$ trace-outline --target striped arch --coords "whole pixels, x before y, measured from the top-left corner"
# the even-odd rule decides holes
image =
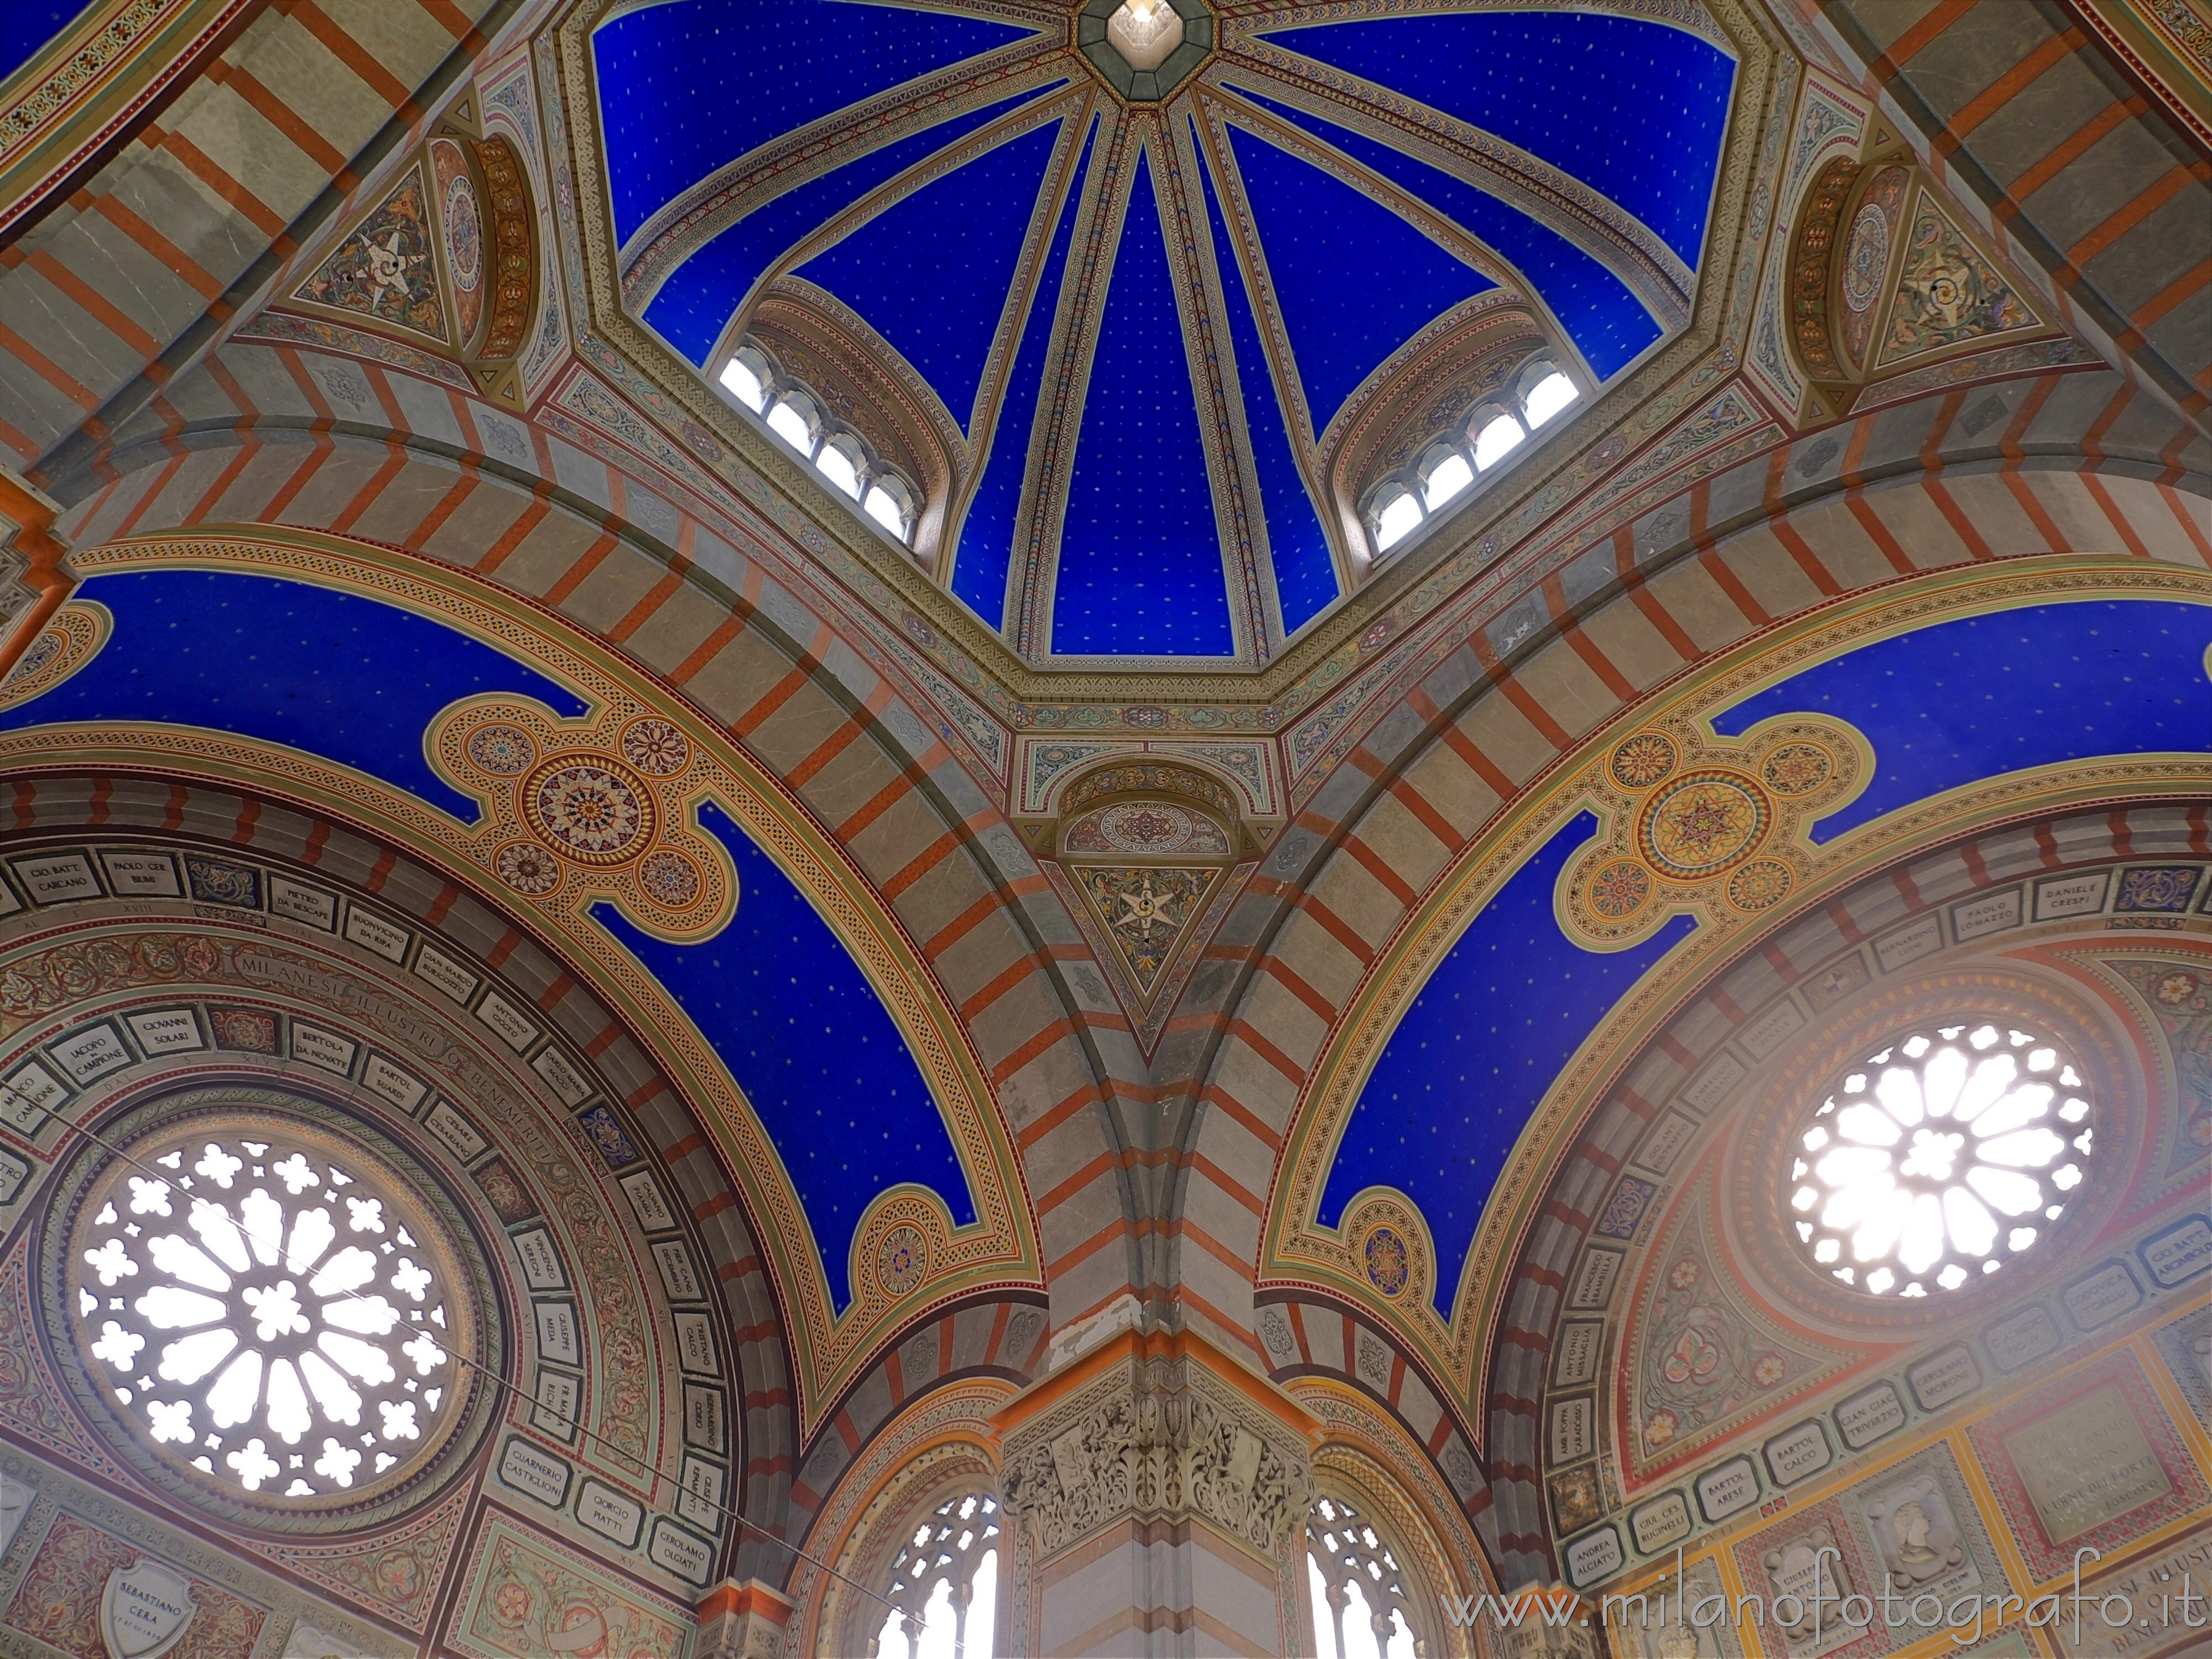
[[[1186,1313],[1279,1374],[1315,1364],[1313,1331],[1323,1329],[1329,1365],[1358,1376],[1358,1327],[1378,1322],[1363,1297],[1264,1271],[1281,1156],[1309,1101],[1309,1081],[1395,942],[1487,825],[1600,728],[1735,644],[1921,573],[2053,553],[2108,554],[2202,574],[2212,562],[2204,517],[2212,450],[2118,375],[2103,370],[2044,375],[1901,403],[1751,457],[1644,509],[1634,520],[1557,544],[1521,563],[1460,626],[1457,643],[1419,659],[1358,728],[1225,922],[1200,981],[1212,994],[1182,1009],[1163,1057],[1162,1098],[1176,1112],[1180,1146],[1160,1275]],[[1389,1357],[1373,1390],[1387,1395],[1400,1365],[1441,1402],[1453,1430],[1484,1463],[1466,1506],[1497,1547],[1513,1548],[1522,1522],[1484,1518],[1518,1461],[1500,1445],[1471,1376],[1442,1371],[1370,1330]],[[1960,416],[1970,401],[1997,415],[1970,433]]]
[[[730,735],[852,860],[933,974],[972,1043],[1009,1133],[1036,1215],[1052,1324],[1066,1324],[1129,1293],[1145,1231],[1121,1129],[1123,1101],[1144,1095],[1142,1060],[1109,995],[1079,991],[1057,962],[1082,937],[988,794],[994,728],[957,725],[909,677],[912,659],[855,629],[791,551],[786,535],[738,503],[678,494],[631,457],[571,424],[562,437],[531,428],[464,395],[368,364],[274,343],[233,342],[117,437],[96,475],[80,475],[60,528],[78,548],[202,526],[283,523],[412,551],[443,572],[462,571],[563,614]],[[787,1455],[794,1468],[846,1408],[831,1399],[822,1426]],[[856,1399],[874,1385],[855,1376],[837,1394]]]
[[[229,788],[143,771],[93,770],[64,757],[56,765],[11,762],[2,768],[9,802],[6,827],[11,837],[66,835],[142,838],[196,852],[242,854],[374,903],[438,939],[457,960],[495,963],[496,976],[578,1053],[620,1100],[678,1193],[684,1235],[702,1256],[717,1316],[714,1348],[730,1396],[741,1404],[733,1449],[736,1507],[751,1525],[723,1540],[726,1557],[739,1577],[783,1571],[782,1540],[804,1532],[805,1508],[794,1501],[797,1441],[790,1360],[775,1291],[730,1178],[702,1128],[625,1019],[579,982],[555,945],[483,901],[443,870],[374,836],[364,826],[276,793]]]

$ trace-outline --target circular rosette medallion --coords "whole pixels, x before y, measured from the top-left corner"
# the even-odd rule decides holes
[[[1834,760],[1825,748],[1814,743],[1796,741],[1783,744],[1768,755],[1759,769],[1764,783],[1778,795],[1795,796],[1809,793],[1826,783],[1836,769]]]
[[[1369,1282],[1385,1297],[1395,1297],[1404,1292],[1411,1274],[1411,1254],[1404,1237],[1393,1227],[1379,1225],[1368,1233],[1362,1246],[1363,1263]]]
[[[1687,772],[1667,782],[1647,800],[1636,822],[1636,842],[1645,860],[1663,877],[1680,882],[1698,882],[1723,872],[1750,857],[1764,842],[1772,822],[1768,799],[1752,778],[1718,769]]]
[[[530,896],[541,897],[557,889],[562,877],[558,862],[549,850],[531,842],[514,842],[501,848],[495,858],[495,867],[501,880],[515,890]]]
[[[928,1267],[927,1243],[919,1228],[902,1223],[888,1230],[877,1247],[877,1278],[886,1293],[894,1297],[902,1296],[921,1283]]]
[[[1656,732],[1644,732],[1627,738],[1614,750],[1608,768],[1613,781],[1624,788],[1640,790],[1658,783],[1674,769],[1678,758],[1674,744]]]
[[[1586,901],[1592,914],[1607,921],[1621,921],[1640,910],[1650,896],[1652,883],[1649,871],[1633,860],[1620,860],[1607,863],[1589,879]]]
[[[1788,866],[1774,859],[1759,859],[1745,865],[1730,878],[1728,889],[1729,898],[1738,908],[1749,912],[1762,911],[1780,902],[1787,895],[1795,879]]]
[[[647,896],[667,908],[679,910],[687,908],[698,900],[703,884],[699,866],[692,859],[677,851],[664,849],[649,854],[638,866],[638,882]]]
[[[484,725],[469,736],[465,748],[471,761],[484,772],[497,776],[514,776],[527,769],[537,760],[537,744],[529,733],[515,725],[501,722]]]
[[[647,716],[632,721],[623,729],[621,741],[623,757],[647,775],[671,776],[689,763],[690,755],[689,741],[674,724],[662,718]]]
[[[654,829],[655,813],[652,798],[642,781],[629,770],[602,757],[556,756],[526,779],[520,792],[522,813],[534,831],[558,853],[583,864],[608,866],[626,863],[645,852]]]

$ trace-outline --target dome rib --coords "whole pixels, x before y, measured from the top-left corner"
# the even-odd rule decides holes
[[[1024,497],[1034,427],[1052,338],[1060,314],[1063,283],[1100,122],[1094,114],[1082,122],[1083,143],[1071,176],[1060,164],[1054,235],[1023,313],[1019,346],[996,409],[979,420],[974,444],[981,468],[958,528],[949,580],[954,592],[994,629],[1006,627],[1009,599],[1007,589],[1017,539],[1026,520]]]
[[[1038,206],[1063,118],[1017,135],[896,199],[846,236],[794,268],[793,274],[821,287],[847,304],[902,354],[936,391],[964,434],[971,433],[986,365],[1014,299],[1014,276],[1039,215]]]
[[[1340,595],[1341,586],[1316,482],[1319,466],[1310,446],[1298,446],[1285,412],[1283,370],[1266,351],[1251,298],[1253,276],[1226,226],[1217,177],[1224,161],[1218,147],[1206,147],[1194,116],[1190,125],[1201,150],[1200,173],[1214,275],[1231,348],[1234,381],[1243,422],[1261,508],[1258,536],[1271,567],[1282,635],[1287,638]]]
[[[1235,119],[1267,135],[1276,130],[1293,137],[1270,140],[1288,149],[1306,144],[1360,178],[1382,198],[1416,204],[1421,216],[1443,219],[1492,274],[1516,287],[1556,325],[1560,339],[1580,354],[1596,380],[1605,380],[1662,337],[1670,314],[1678,324],[1682,315],[1639,296],[1617,270],[1514,203],[1401,150],[1240,85],[1224,82],[1223,89],[1236,95]]]
[[[1231,125],[1229,147],[1236,167],[1231,196],[1255,228],[1261,256],[1255,275],[1262,307],[1280,318],[1290,341],[1311,434],[1316,440],[1372,372],[1433,320],[1497,285],[1494,278],[1437,242],[1389,206],[1361,194],[1345,181],[1249,127]]]
[[[1265,36],[1302,56],[1434,110],[1579,182],[1656,234],[1685,269],[1699,262],[1734,75],[1734,60],[1700,36],[1656,21],[1557,8],[1540,11],[1426,14],[1275,26]]]
[[[860,153],[837,169],[775,198],[738,220],[672,271],[640,315],[695,363],[702,368],[726,326],[746,311],[759,291],[781,271],[805,263],[912,193],[1038,125],[1062,118],[1068,106],[1058,100],[1038,103],[1036,91],[1018,95],[879,149]]]

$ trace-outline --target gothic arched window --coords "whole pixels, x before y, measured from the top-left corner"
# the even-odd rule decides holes
[[[1427,1645],[1418,1635],[1411,1585],[1390,1545],[1352,1504],[1334,1495],[1320,1497],[1308,1526],[1308,1575],[1318,1653],[1322,1659],[1425,1659]]]
[[[886,1599],[891,1605],[870,1646],[870,1659],[989,1659],[994,1649],[1001,1511],[995,1498],[973,1492],[945,1500],[921,1521],[893,1561]]]

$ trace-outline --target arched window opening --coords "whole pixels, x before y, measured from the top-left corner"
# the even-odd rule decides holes
[[[1432,513],[1474,483],[1474,474],[1465,456],[1455,448],[1441,448],[1432,451],[1424,464],[1424,504]]]
[[[873,524],[900,542],[910,545],[920,507],[919,491],[896,468],[879,459],[860,434],[827,412],[823,401],[801,381],[779,370],[759,346],[749,342],[738,346],[726,361],[717,377],[720,386],[742,407],[761,418],[775,434],[807,459],[833,489]]]
[[[1473,413],[1416,452],[1418,458],[1375,482],[1365,493],[1363,515],[1376,555],[1389,551],[1431,518],[1442,516],[1457,502],[1477,493],[1479,483],[1526,445],[1532,435],[1581,398],[1581,388],[1547,356],[1540,355],[1524,362],[1511,380],[1514,390],[1494,393]]]
[[[815,419],[811,400],[794,392],[781,395],[767,416],[769,427],[804,455],[811,455],[815,441]]]
[[[1515,416],[1503,410],[1487,410],[1477,416],[1474,430],[1474,465],[1477,471],[1486,471],[1497,465],[1526,440],[1527,433]]]
[[[1378,497],[1378,505],[1372,525],[1377,551],[1388,550],[1419,525],[1425,517],[1419,502],[1411,491],[1401,486],[1394,486]]]
[[[1546,364],[1540,374],[1533,376],[1522,400],[1529,427],[1540,427],[1575,402],[1579,395],[1571,379],[1559,370]]]
[[[894,1561],[886,1598],[892,1606],[869,1645],[869,1659],[989,1659],[994,1650],[1000,1515],[997,1499],[985,1494],[970,1493],[945,1501],[921,1522]]]
[[[1313,1519],[1308,1524],[1308,1580],[1320,1659],[1426,1659],[1427,1647],[1417,1634],[1407,1580],[1389,1545],[1351,1504],[1334,1495],[1317,1499]]]
[[[816,458],[817,469],[842,494],[857,501],[862,495],[862,474],[866,460],[854,441],[841,436],[825,441]]]
[[[917,508],[911,490],[902,479],[892,475],[882,475],[871,480],[863,504],[863,511],[901,540],[908,539]]]
[[[772,374],[763,356],[754,347],[741,348],[725,365],[720,378],[722,385],[746,407],[757,414],[763,412]]]

